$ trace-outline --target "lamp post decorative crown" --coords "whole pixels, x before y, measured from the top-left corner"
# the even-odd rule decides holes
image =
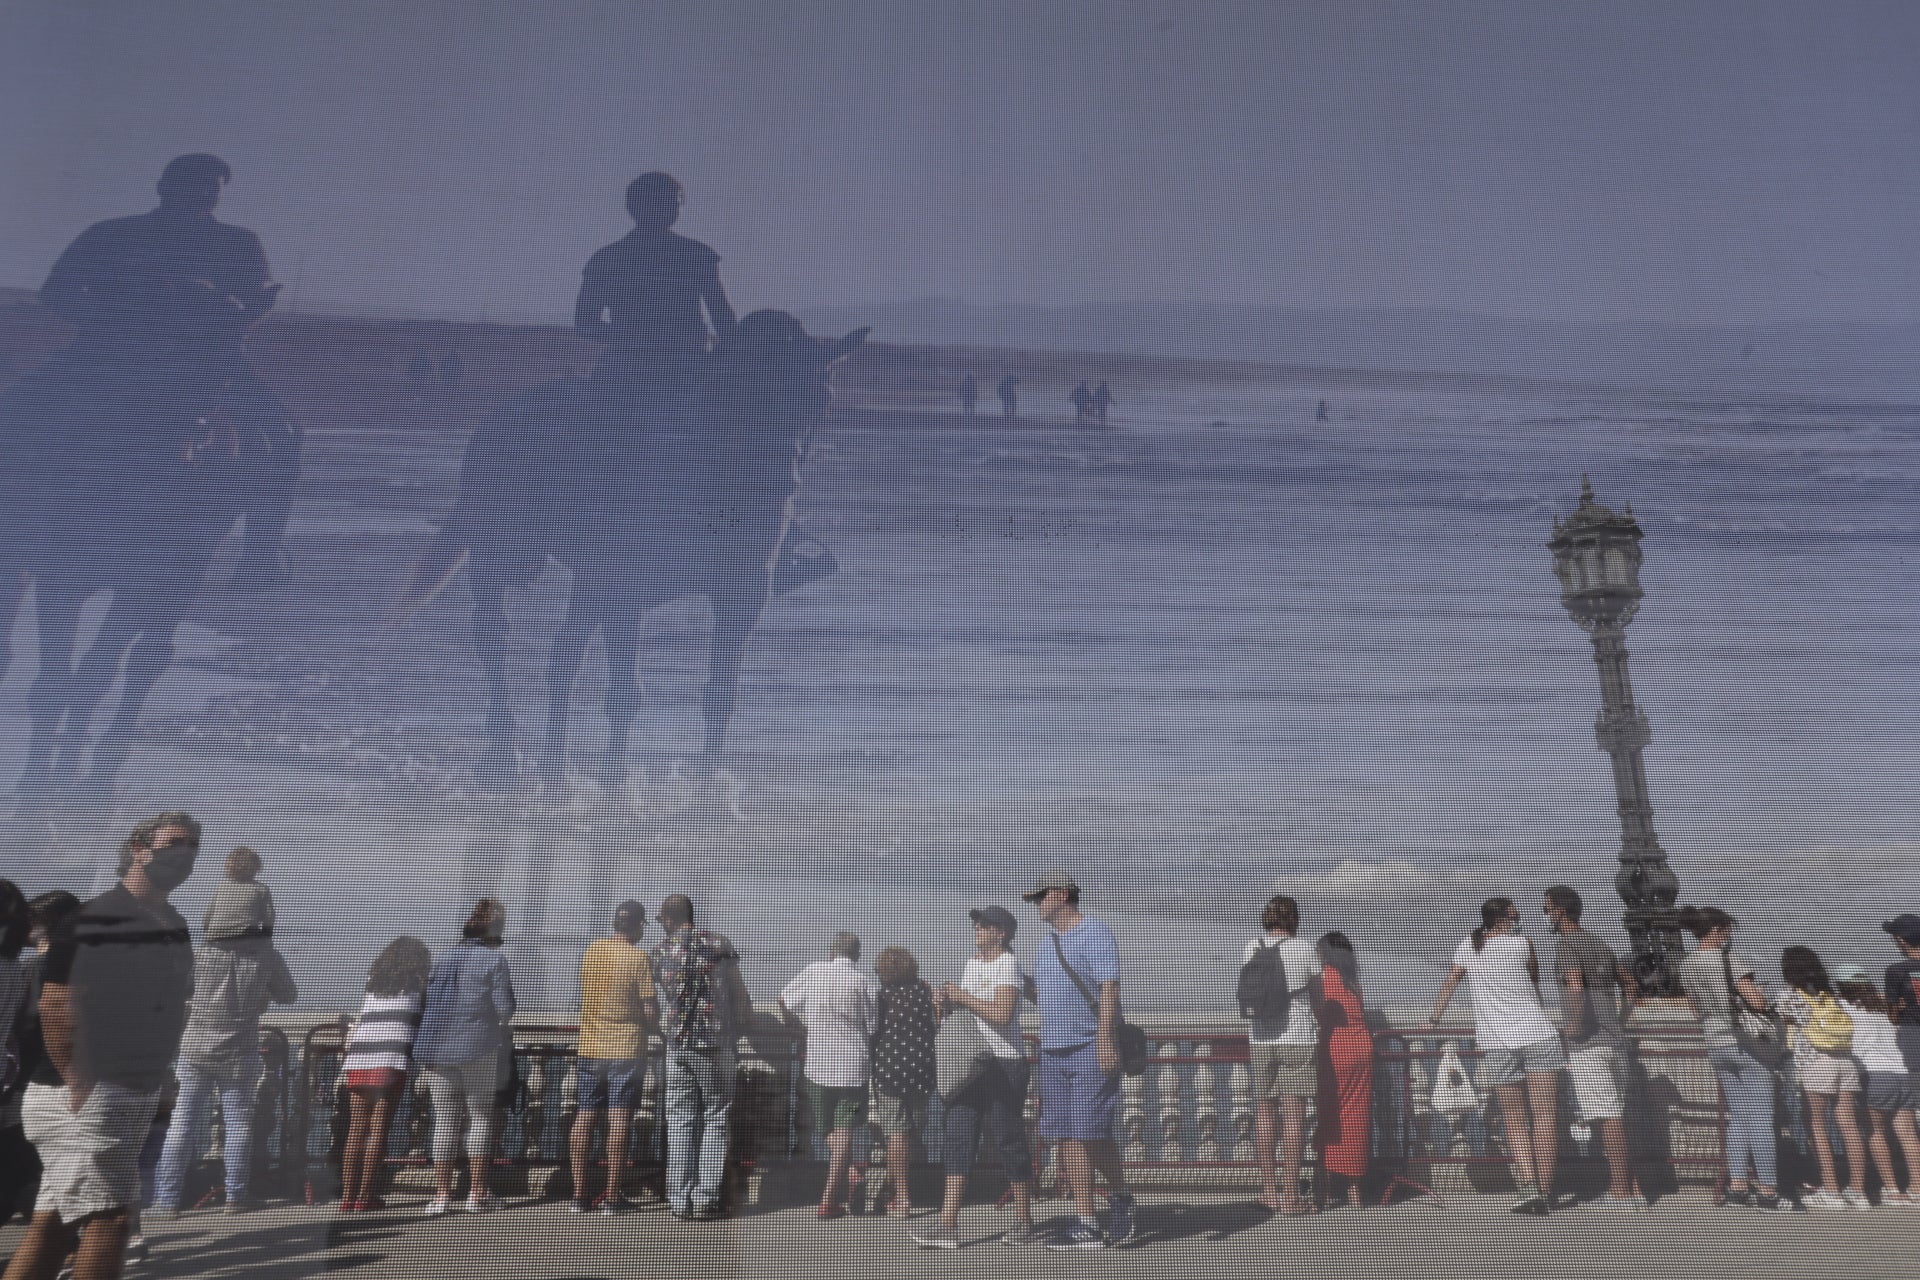
[[[1622,830],[1616,887],[1626,907],[1624,922],[1634,950],[1633,971],[1646,995],[1677,995],[1677,967],[1684,953],[1675,910],[1679,886],[1654,832],[1642,752],[1651,738],[1646,716],[1634,703],[1623,636],[1644,595],[1639,580],[1641,530],[1628,503],[1619,514],[1596,502],[1589,479],[1583,475],[1580,503],[1564,520],[1556,519],[1549,546],[1561,587],[1561,602],[1577,625],[1590,634],[1601,682],[1602,710],[1595,727],[1599,747],[1610,756]]]

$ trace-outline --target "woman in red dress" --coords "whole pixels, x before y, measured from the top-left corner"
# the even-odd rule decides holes
[[[1320,1012],[1319,1093],[1315,1141],[1328,1182],[1329,1199],[1361,1206],[1360,1180],[1367,1174],[1370,1153],[1373,1044],[1365,1016],[1355,954],[1350,940],[1343,933],[1331,932],[1321,938],[1316,946],[1323,963],[1324,1005]]]

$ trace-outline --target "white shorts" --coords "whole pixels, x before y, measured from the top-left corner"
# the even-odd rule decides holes
[[[1796,1063],[1799,1082],[1806,1093],[1833,1096],[1845,1092],[1859,1093],[1862,1086],[1861,1074],[1857,1064],[1851,1057],[1821,1052],[1805,1063]]]
[[[104,1082],[95,1086],[78,1113],[69,1110],[66,1086],[31,1085],[22,1099],[22,1129],[37,1151],[44,1167],[34,1212],[57,1214],[63,1223],[73,1224],[103,1212],[138,1205],[142,1194],[138,1160],[160,1100],[160,1090],[141,1092]]]
[[[1569,1051],[1567,1069],[1580,1117],[1585,1122],[1621,1118],[1624,1114],[1626,1067],[1624,1056],[1615,1045],[1595,1044]]]

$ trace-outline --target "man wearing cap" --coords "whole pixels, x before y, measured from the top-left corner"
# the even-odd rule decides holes
[[[1884,976],[1884,993],[1890,1011],[1895,1019],[1901,1052],[1910,1072],[1920,1072],[1920,915],[1903,913],[1882,924],[1883,930],[1889,934],[1903,958],[1886,968]]]
[[[1097,1249],[1127,1241],[1133,1234],[1135,1200],[1127,1187],[1113,1134],[1120,1088],[1120,1059],[1115,1034],[1120,1019],[1118,950],[1113,934],[1103,923],[1079,910],[1080,890],[1070,874],[1057,870],[1043,874],[1023,899],[1035,905],[1050,931],[1037,949],[1035,963],[1036,1002],[1041,1022],[1039,1075],[1040,1137],[1056,1139],[1078,1217],[1050,1247],[1055,1250]],[[1094,1173],[1104,1176],[1111,1191],[1109,1233],[1102,1236],[1095,1214]]]
[[[611,934],[589,944],[579,968],[582,997],[577,1056],[578,1110],[570,1141],[574,1213],[585,1213],[593,1206],[587,1190],[590,1148],[601,1110],[607,1112],[607,1184],[600,1211],[613,1215],[629,1207],[621,1188],[626,1161],[630,1118],[644,1080],[647,1036],[659,1023],[659,1008],[647,954],[637,946],[645,932],[646,916],[642,903],[627,899],[614,910]]]

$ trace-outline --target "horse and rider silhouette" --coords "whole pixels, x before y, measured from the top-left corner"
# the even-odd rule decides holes
[[[575,312],[576,329],[606,348],[590,377],[555,381],[514,396],[479,423],[467,447],[458,498],[403,590],[399,613],[415,611],[467,566],[473,591],[472,639],[487,691],[484,778],[505,783],[517,773],[515,722],[506,674],[506,595],[555,560],[573,572],[568,611],[550,652],[543,776],[565,771],[570,687],[593,634],[602,635],[611,668],[602,773],[621,772],[639,697],[634,667],[644,611],[684,595],[707,598],[713,619],[702,756],[716,758],[726,743],[746,643],[772,593],[833,571],[831,556],[793,529],[791,510],[806,442],[825,412],[831,366],[862,343],[866,329],[833,341],[811,338],[791,315],[765,310],[736,321],[710,247],[672,232],[684,195],[669,174],[645,174],[626,193],[634,230],[588,262]],[[247,531],[235,585],[273,586],[287,571],[281,544],[299,461],[299,428],[248,366],[240,343],[277,296],[258,238],[211,216],[231,170],[214,156],[193,155],[167,165],[156,211],[93,226],[56,263],[42,299],[79,329],[73,346],[0,395],[0,584],[0,640],[33,589],[42,658],[29,698],[31,733],[20,789],[32,801],[71,785],[109,792],[133,745],[141,706],[174,655],[174,634],[236,519]],[[90,647],[76,651],[81,607],[102,590],[113,599]],[[124,689],[110,724],[89,743],[91,722],[118,674]]]
[[[42,303],[77,329],[72,345],[0,395],[0,633],[9,636],[30,588],[36,601],[40,663],[29,697],[30,737],[20,788],[31,798],[59,783],[87,782],[107,790],[132,747],[141,705],[174,656],[174,636],[217,546],[237,520],[245,520],[246,544],[235,577],[239,587],[272,587],[285,576],[283,538],[301,451],[301,432],[278,398],[256,377],[241,348],[248,329],[273,306],[277,293],[258,237],[212,216],[231,171],[218,157],[194,153],[168,163],[158,183],[159,205],[148,213],[96,223],[62,253],[41,291]],[[77,650],[81,607],[101,590],[114,597],[90,645]],[[110,724],[89,743],[91,722],[118,674],[125,678]]]
[[[704,597],[712,612],[709,671],[703,694],[703,760],[715,761],[725,746],[747,642],[773,592],[831,570],[831,560],[794,536],[791,510],[805,446],[827,408],[831,366],[865,341],[865,328],[837,340],[813,339],[791,315],[765,309],[736,322],[710,247],[672,232],[683,198],[679,183],[664,173],[636,178],[626,194],[634,232],[594,254],[585,270],[575,313],[576,330],[607,347],[591,376],[548,383],[510,399],[478,426],[467,448],[457,501],[402,593],[402,610],[418,609],[465,565],[473,598],[472,637],[487,689],[485,779],[509,782],[517,772],[517,730],[507,673],[505,593],[530,582],[551,559],[572,571],[568,609],[547,657],[547,719],[538,770],[550,782],[566,772],[571,688],[593,634],[601,635],[609,669],[600,775],[622,777],[640,696],[635,667],[645,612],[680,596]]]

